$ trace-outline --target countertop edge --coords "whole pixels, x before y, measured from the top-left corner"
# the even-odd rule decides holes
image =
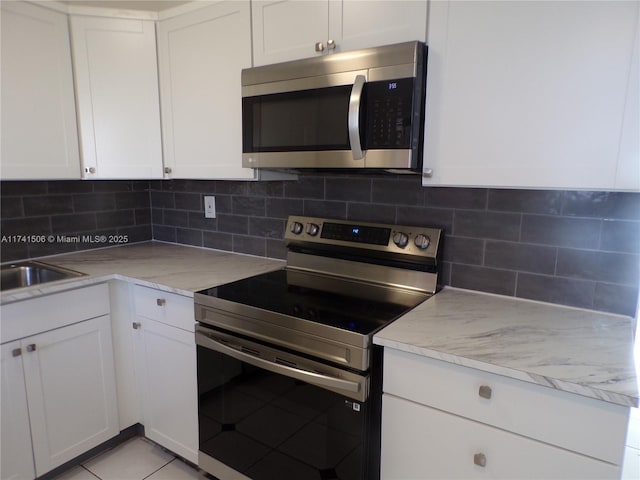
[[[529,383],[583,396],[619,405],[625,407],[640,407],[640,400],[635,397],[599,389],[575,383],[533,374],[518,370],[475,360],[469,358],[430,349],[388,339],[374,335],[373,343],[377,345],[445,362],[511,378]]]

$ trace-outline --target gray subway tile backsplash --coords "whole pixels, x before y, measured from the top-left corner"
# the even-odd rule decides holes
[[[298,180],[261,182],[188,180],[157,181],[66,181],[2,182],[2,235],[105,233],[128,234],[132,241],[157,240],[277,258],[286,258],[283,236],[287,215],[299,214],[365,221],[445,228],[441,279],[443,284],[524,298],[630,315],[635,313],[640,277],[640,193],[484,189],[480,188],[422,187],[418,176],[302,175]],[[2,260],[7,261],[94,247],[97,245],[57,244],[41,245],[4,242],[2,246]],[[204,219],[203,195],[215,195],[217,219]]]

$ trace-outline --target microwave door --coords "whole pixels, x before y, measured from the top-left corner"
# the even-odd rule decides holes
[[[364,152],[362,148],[360,129],[364,128],[360,103],[364,101],[365,71],[338,74],[305,89],[289,90],[292,86],[288,81],[281,86],[271,85],[272,90],[262,90],[243,97],[243,167],[278,168],[337,168],[360,169],[364,167]],[[278,87],[283,89],[274,91]]]
[[[360,160],[364,158],[364,153],[362,149],[360,138],[360,111],[362,100],[362,95],[366,79],[364,75],[357,75],[352,88],[349,104],[348,117],[348,128],[350,144],[353,157],[354,160]]]

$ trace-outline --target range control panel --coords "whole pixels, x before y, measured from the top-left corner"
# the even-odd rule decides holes
[[[393,225],[364,222],[354,222],[313,217],[290,216],[288,220],[285,235],[286,244],[307,244],[311,243],[326,245],[346,246],[368,250],[384,251],[426,257],[436,257],[440,240],[442,233],[442,229],[425,227]]]

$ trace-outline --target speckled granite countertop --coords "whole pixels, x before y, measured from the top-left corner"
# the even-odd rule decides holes
[[[529,382],[625,406],[639,406],[638,377],[640,358],[635,360],[632,331],[633,318],[603,313],[451,288],[446,288],[378,333],[373,339],[376,344]]]
[[[138,284],[192,297],[194,292],[200,290],[280,268],[286,264],[282,261],[207,249],[156,242],[142,243],[54,256],[38,259],[43,262],[87,274],[87,276],[3,292],[0,298],[2,304],[113,279],[131,280]]]

